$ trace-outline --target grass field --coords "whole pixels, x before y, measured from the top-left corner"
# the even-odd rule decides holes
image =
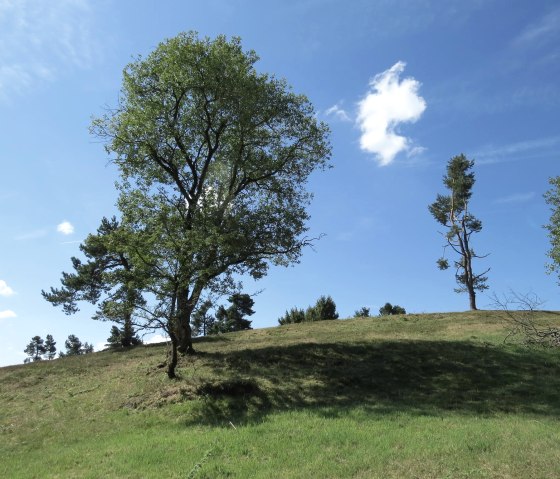
[[[560,351],[502,343],[506,334],[498,312],[432,314],[317,322],[250,331],[200,339],[194,343],[199,355],[181,361],[178,380],[170,381],[160,366],[168,348],[164,345],[141,347],[126,352],[104,352],[0,369],[0,477],[5,478],[228,478],[560,478]],[[560,313],[540,313],[541,323],[560,324]]]

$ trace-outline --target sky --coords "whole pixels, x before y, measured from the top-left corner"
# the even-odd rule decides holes
[[[468,310],[468,296],[455,293],[454,271],[440,272],[435,264],[443,249],[441,230],[426,208],[444,188],[442,181],[448,159],[462,153],[475,160],[476,183],[469,209],[483,222],[483,230],[472,239],[476,251],[490,256],[473,264],[476,272],[490,267],[487,293],[478,293],[479,308],[492,308],[491,294],[536,293],[547,310],[560,310],[559,278],[545,274],[549,245],[545,225],[551,213],[543,198],[549,178],[560,174],[560,6],[557,1],[455,0],[440,1],[370,0],[207,0],[203,1],[91,0],[0,0],[0,366],[24,362],[24,349],[32,336],[52,334],[60,350],[69,333],[100,347],[108,337],[111,324],[91,320],[93,309],[87,305],[71,317],[44,300],[40,291],[59,286],[62,271],[71,271],[70,257],[79,255],[79,243],[97,228],[102,217],[115,214],[117,171],[99,140],[89,134],[90,119],[117,105],[124,66],[139,55],[146,56],[163,40],[192,29],[202,36],[240,36],[245,50],[255,50],[260,59],[255,68],[287,80],[295,92],[305,94],[314,105],[318,118],[331,126],[332,170],[312,174],[308,187],[314,194],[309,225],[311,236],[325,235],[292,268],[273,267],[265,279],[244,281],[244,292],[255,295],[253,328],[273,327],[288,308],[312,305],[320,295],[332,295],[341,318],[351,317],[358,308],[369,307],[374,314],[388,301],[414,313]]]

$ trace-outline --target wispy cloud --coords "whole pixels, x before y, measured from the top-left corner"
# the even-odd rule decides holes
[[[0,280],[0,296],[11,296],[15,294],[15,293],[12,288],[8,286],[8,285],[5,280]]]
[[[514,204],[523,203],[527,202],[531,200],[536,196],[535,192],[529,192],[527,193],[518,193],[496,199],[493,203],[500,204]]]
[[[490,145],[485,146],[474,152],[470,155],[475,158],[477,164],[481,165],[524,160],[535,160],[543,158],[547,158],[553,155],[557,155],[558,149],[560,145],[560,136],[522,141],[498,146]]]
[[[326,110],[325,113],[328,116],[333,116],[339,120],[342,121],[347,122],[351,121],[351,119],[348,113],[337,103]]]
[[[410,139],[397,133],[397,128],[403,123],[414,123],[419,119],[426,108],[426,102],[418,93],[421,84],[411,77],[400,80],[400,75],[404,71],[406,64],[400,60],[389,69],[375,76],[370,82],[370,90],[358,105],[358,115],[357,122],[362,134],[360,140],[360,146],[362,150],[373,154],[381,166],[390,164],[399,153],[405,151],[412,152],[414,148]]]
[[[41,238],[46,236],[47,234],[47,230],[45,229],[36,229],[38,230],[30,231],[31,232],[21,234],[14,237],[15,240],[31,240]]]
[[[63,221],[63,222],[57,225],[57,231],[65,235],[69,235],[73,233],[74,231],[74,227],[71,223],[67,221]]]
[[[3,310],[5,311],[0,311],[0,320],[5,319],[13,318],[17,317],[16,313],[14,311],[10,310]]]
[[[101,38],[95,20],[94,12],[89,0],[58,0],[54,1],[34,0],[0,0],[0,66],[0,99],[5,99],[14,94],[20,94],[31,88],[36,84],[56,78],[63,71],[76,68],[89,68],[98,62],[102,55]]]
[[[560,36],[560,7],[545,14],[535,22],[529,25],[514,39],[513,44],[514,46],[525,47],[530,47],[548,42]]]

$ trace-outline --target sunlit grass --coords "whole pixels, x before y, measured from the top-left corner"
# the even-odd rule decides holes
[[[125,352],[109,352],[0,369],[0,477],[14,478],[45,477],[160,477],[405,478],[538,478],[560,478],[560,352],[502,343],[506,334],[497,312],[454,313],[319,322],[237,333],[199,340],[195,345],[200,354],[180,362],[178,381],[169,381],[160,365],[165,358],[166,346],[141,347]],[[540,313],[539,322],[559,322],[558,313]]]

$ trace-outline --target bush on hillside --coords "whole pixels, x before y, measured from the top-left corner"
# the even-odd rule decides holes
[[[329,296],[321,296],[317,301],[315,305],[308,307],[305,313],[305,321],[312,321],[331,320],[338,319],[339,316],[336,310],[336,305],[333,299]]]
[[[289,324],[300,323],[305,321],[305,310],[295,307],[287,311],[282,317],[277,320],[280,325]]]
[[[379,316],[396,315],[406,314],[406,310],[400,306],[398,305],[391,305],[391,303],[387,302],[384,306],[380,308],[379,312]]]
[[[355,311],[354,316],[354,317],[358,318],[362,318],[369,317],[370,315],[370,308],[366,307],[363,307],[358,310]]]

